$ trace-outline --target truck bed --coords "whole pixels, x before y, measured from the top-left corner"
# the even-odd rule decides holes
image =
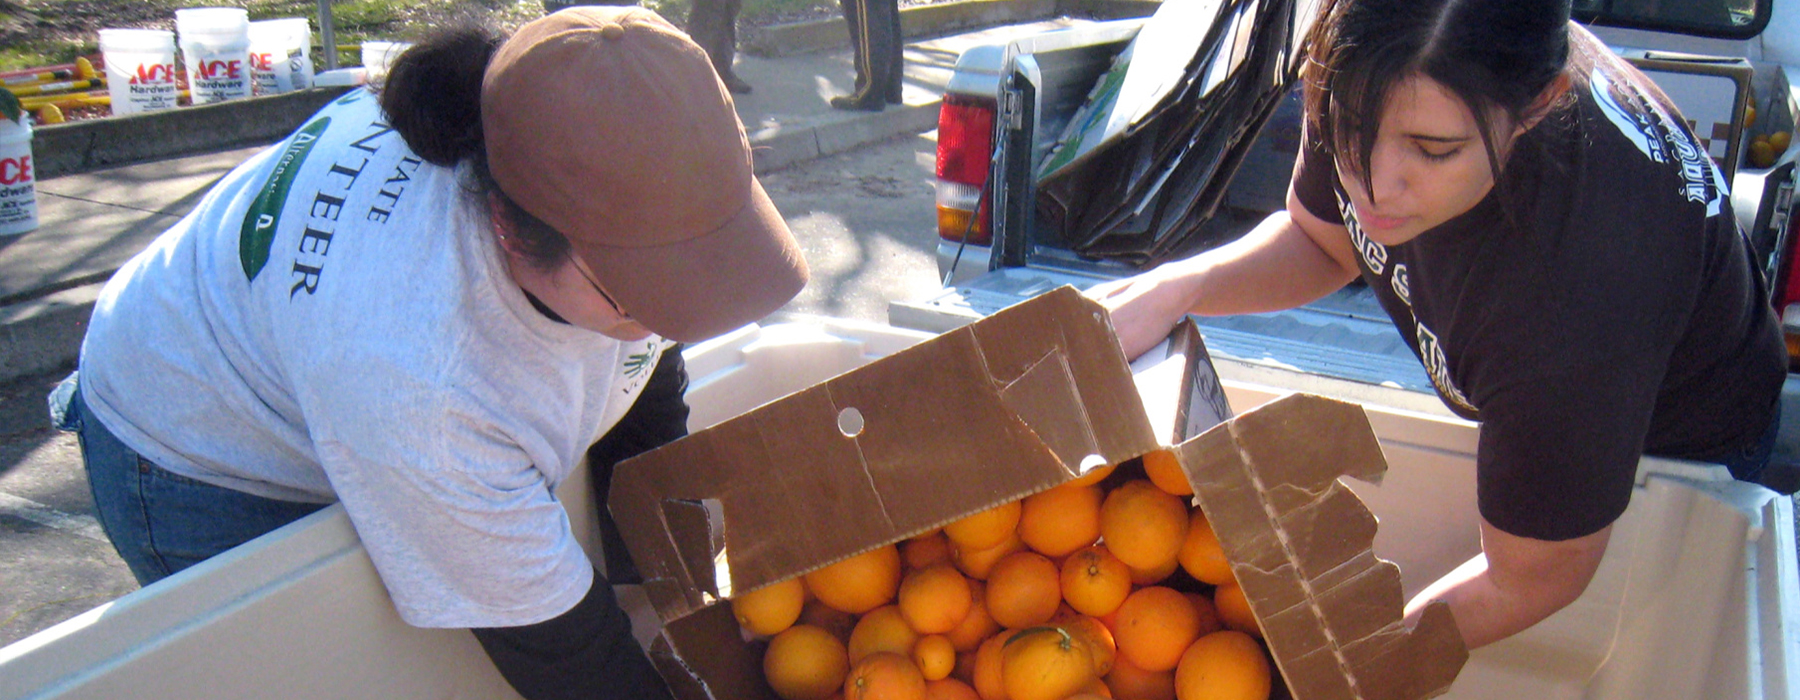
[[[420,630],[401,623],[341,507],[334,506],[174,576],[0,650],[0,700],[129,697],[147,699],[374,697],[516,698],[465,630]],[[1513,639],[1474,652],[1449,698],[1794,699],[1796,569],[1790,500],[1733,481],[1719,467],[1648,460],[1594,583],[1574,605]],[[1400,564],[1409,595],[1480,550],[1475,522],[1473,457],[1479,429],[1466,421],[1395,406],[1359,383],[1277,371],[1237,380],[1221,368],[1233,409],[1243,411],[1291,391],[1280,378],[1306,378],[1310,392],[1361,397],[1391,467],[1380,484],[1351,483],[1380,520],[1375,553]],[[693,427],[702,427],[921,341],[927,333],[828,320],[749,328],[687,350]],[[585,477],[558,489],[589,555],[598,555]],[[1148,406],[1173,406],[1165,364],[1145,360],[1135,367]],[[645,643],[657,630],[654,615],[634,587],[618,587]],[[1387,396],[1413,394],[1389,388]]]

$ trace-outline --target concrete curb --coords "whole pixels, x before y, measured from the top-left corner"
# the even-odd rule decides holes
[[[905,8],[900,12],[902,32],[907,38],[930,36],[963,30],[1073,15],[1104,19],[1118,19],[1150,16],[1161,6],[1160,0],[963,0],[954,2]],[[842,18],[826,19],[770,26],[748,33],[740,39],[740,51],[764,57],[778,57],[845,47],[849,44],[848,33]]]
[[[316,88],[292,93],[154,112],[38,127],[34,132],[33,153],[40,179],[162,159],[278,142],[299,127],[304,120],[349,88]]]
[[[755,171],[760,174],[871,144],[904,134],[928,131],[935,127],[941,101],[935,99],[927,103],[891,107],[882,112],[855,119],[827,123],[801,128],[772,127],[752,132],[749,137],[755,160]]]

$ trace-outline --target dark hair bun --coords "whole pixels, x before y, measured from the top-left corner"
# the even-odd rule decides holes
[[[488,63],[502,41],[496,33],[483,27],[469,26],[443,31],[414,46],[396,59],[380,89],[380,101],[392,127],[402,136],[409,148],[427,162],[450,167],[484,148],[480,101],[482,82]]]

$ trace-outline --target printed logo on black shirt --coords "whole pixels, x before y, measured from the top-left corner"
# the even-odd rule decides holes
[[[1389,268],[1390,254],[1384,245],[1369,238],[1361,228],[1349,199],[1339,186],[1337,194],[1340,213],[1352,242],[1369,274],[1386,280],[1396,296],[1406,307],[1412,319],[1419,355],[1435,388],[1446,401],[1469,416],[1478,416],[1479,412],[1456,385],[1451,376],[1447,356],[1436,334],[1421,321],[1413,310],[1410,294],[1410,277],[1405,263],[1398,263]]]
[[[1639,92],[1620,89],[1597,67],[1592,71],[1589,81],[1594,99],[1610,122],[1651,161],[1662,164],[1671,162],[1671,149],[1675,160],[1679,161],[1683,182],[1682,194],[1691,202],[1705,203],[1708,217],[1720,214],[1727,191],[1721,186],[1723,179],[1714,161],[1697,147],[1687,133],[1680,129],[1660,106]],[[1620,99],[1629,100],[1636,109],[1629,109],[1620,103]]]

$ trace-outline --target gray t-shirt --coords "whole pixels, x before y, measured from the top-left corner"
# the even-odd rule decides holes
[[[561,614],[579,601],[591,585],[592,571],[553,492],[595,440],[620,419],[636,398],[666,343],[657,337],[629,343],[550,320],[536,310],[509,276],[485,214],[453,170],[422,162],[388,126],[373,94],[359,89],[329,105],[292,136],[230,172],[188,215],[122,268],[101,293],[84,346],[80,370],[89,409],[128,445],[171,472],[261,496],[305,502],[342,501],[405,621],[422,627],[495,627],[531,624]]]

